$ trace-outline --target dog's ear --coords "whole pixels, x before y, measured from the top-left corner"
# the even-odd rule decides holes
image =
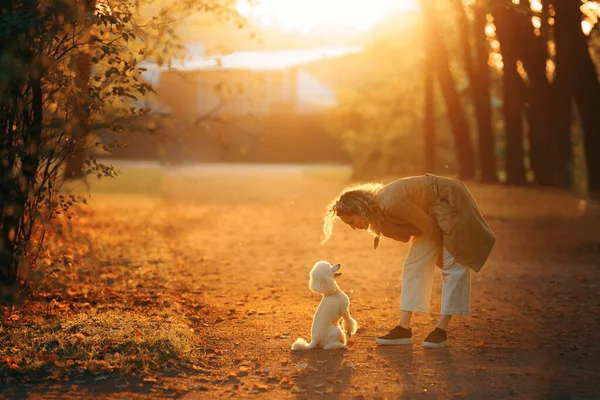
[[[334,278],[336,278],[342,276],[342,273],[340,272],[338,273],[334,273]]]
[[[337,272],[341,267],[341,264],[337,263],[339,264],[336,264],[332,266],[332,270],[333,272]]]

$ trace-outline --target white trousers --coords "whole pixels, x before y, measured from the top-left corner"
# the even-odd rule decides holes
[[[400,310],[418,312],[428,312],[432,290],[434,272],[440,249],[434,239],[424,236],[415,236],[412,241],[410,250],[404,264]],[[470,314],[470,269],[461,265],[454,258],[444,246],[443,251],[442,286],[442,296],[441,315]]]

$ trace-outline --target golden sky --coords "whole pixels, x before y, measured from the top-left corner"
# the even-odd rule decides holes
[[[351,28],[362,31],[368,31],[388,14],[416,9],[416,0],[278,0],[260,0],[259,4],[255,4],[249,0],[239,0],[237,4],[238,11],[255,23],[265,26],[277,26],[285,29],[308,33],[315,27],[321,25],[326,25]]]

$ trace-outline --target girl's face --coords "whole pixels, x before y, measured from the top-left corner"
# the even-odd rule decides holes
[[[343,215],[338,215],[341,220],[345,223],[349,225],[354,229],[360,229],[364,230],[368,229],[369,225],[359,214],[341,214]]]

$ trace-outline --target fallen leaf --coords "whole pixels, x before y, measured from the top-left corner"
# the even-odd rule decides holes
[[[457,392],[459,393],[455,393],[453,397],[460,398],[466,397],[467,395],[467,393],[465,392]]]
[[[59,360],[59,358],[57,354],[50,354],[45,357],[45,362],[50,363],[54,363]]]
[[[62,376],[64,371],[61,369],[56,369],[50,374],[49,378],[55,380],[59,381],[61,377]]]
[[[5,359],[6,364],[13,364],[17,363],[17,361],[14,357],[10,356],[7,356]]]

